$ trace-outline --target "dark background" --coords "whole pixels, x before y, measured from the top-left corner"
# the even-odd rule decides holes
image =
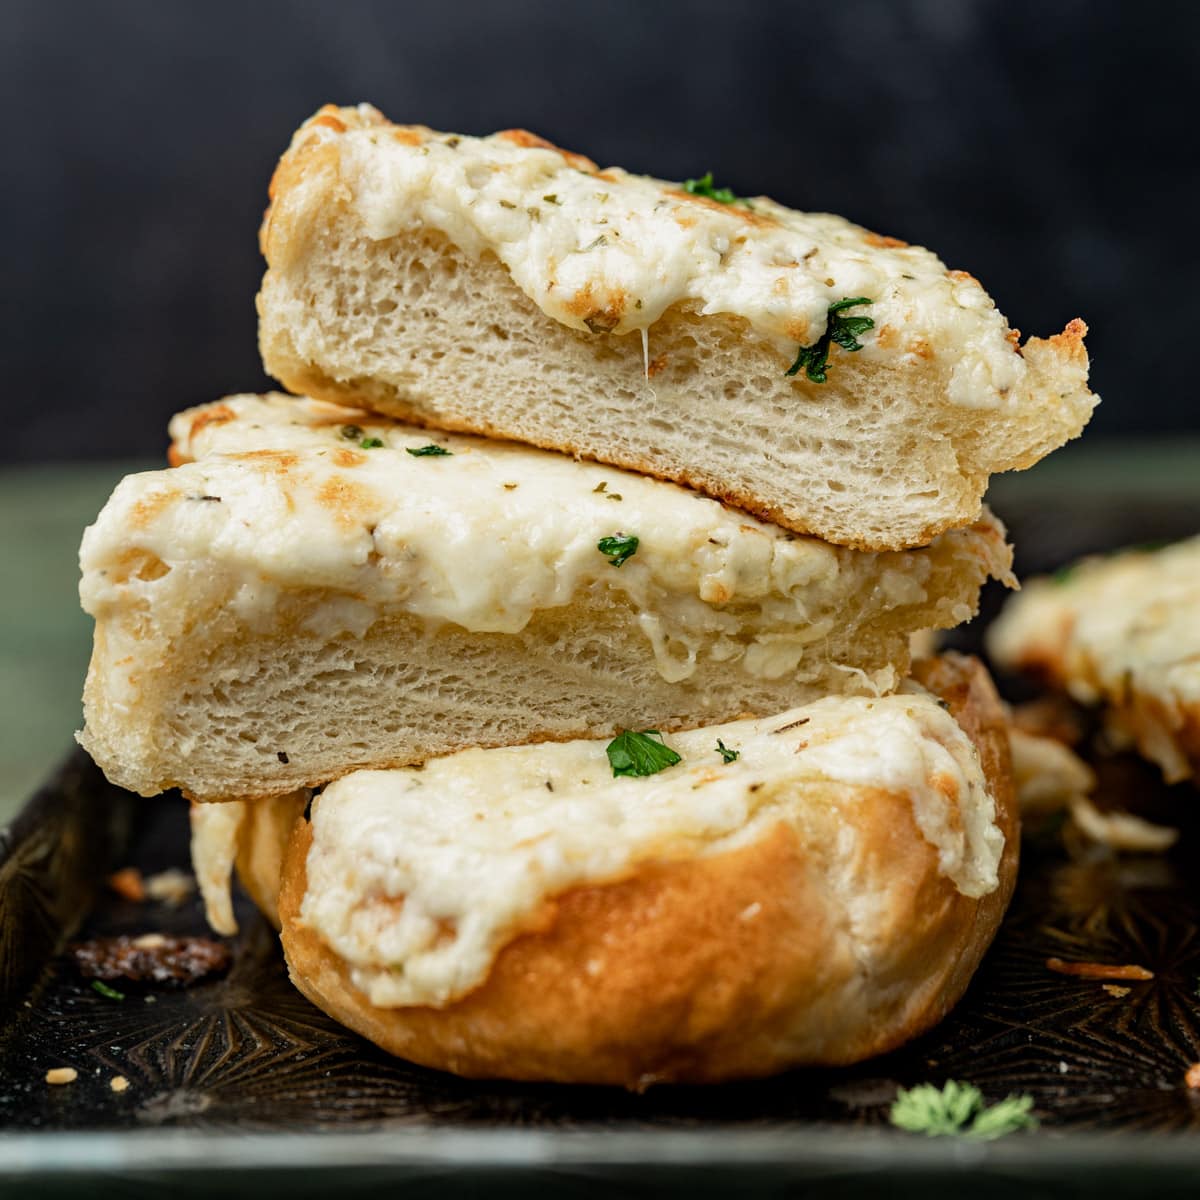
[[[391,118],[476,134],[521,125],[606,163],[680,179],[710,170],[741,194],[764,192],[797,207],[839,212],[875,229],[931,246],[951,265],[973,271],[1021,330],[1046,335],[1080,314],[1090,323],[1094,387],[1104,397],[1092,435],[1200,429],[1193,362],[1200,321],[1196,216],[1200,5],[1000,0],[851,0],[837,3],[512,0],[409,3],[351,0],[338,3],[0,0],[2,383],[0,461],[160,454],[169,413],[230,391],[266,387],[256,353],[253,299],[261,269],[255,238],[270,173],[292,130],[323,102],[372,101]]]

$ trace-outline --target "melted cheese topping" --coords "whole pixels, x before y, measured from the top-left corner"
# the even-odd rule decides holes
[[[853,311],[874,318],[877,327],[862,338],[865,358],[924,367],[931,358],[945,362],[950,402],[976,408],[1000,408],[1028,371],[1010,339],[1009,326],[978,282],[966,272],[949,272],[931,251],[878,236],[835,215],[800,213],[758,196],[744,207],[688,195],[676,184],[611,168],[600,173],[587,159],[564,153],[519,130],[478,138],[389,125],[375,109],[363,104],[356,109],[325,109],[297,132],[292,151],[311,145],[336,147],[353,203],[369,237],[382,240],[423,225],[439,230],[470,253],[494,252],[524,292],[550,317],[573,328],[621,333],[647,329],[672,305],[693,304],[704,314],[727,313],[743,318],[789,357],[824,333],[829,305],[849,297],[869,297],[873,304]]]
[[[1146,752],[1174,779],[1186,778],[1192,771],[1174,739],[1174,727],[1184,721],[1180,710],[1200,702],[1200,537],[1154,552],[1137,551],[1083,562],[1062,579],[1033,580],[1008,606],[989,632],[989,648],[999,662],[1014,666],[1037,665],[1048,667],[1072,696],[1084,704],[1110,703],[1124,708],[1134,696],[1154,697],[1162,711],[1159,721],[1144,707],[1137,714],[1138,728],[1132,732]]]
[[[789,533],[672,484],[522,446],[428,432],[312,400],[245,396],[181,413],[172,423],[176,453],[200,461],[124,479],[82,541],[83,607],[97,619],[171,587],[183,588],[193,603],[205,588],[250,627],[271,621],[282,589],[321,588],[332,594],[308,618],[318,635],[361,634],[382,611],[403,611],[477,632],[518,633],[538,610],[568,605],[593,588],[627,595],[662,676],[673,683],[692,675],[701,650],[761,678],[779,678],[795,670],[810,645],[826,637],[846,596],[870,578],[878,611],[925,602],[932,557],[960,543],[970,554],[1005,548],[997,532],[953,531],[926,550],[869,554]],[[620,533],[638,537],[637,551],[617,568],[597,544]],[[407,452],[434,443],[451,455],[415,457]],[[160,564],[146,575],[130,568],[140,554]],[[363,439],[384,444],[363,450]]]
[[[536,921],[541,903],[572,887],[618,880],[645,863],[711,855],[750,843],[781,821],[803,833],[807,810],[824,803],[808,789],[830,781],[862,788],[883,788],[909,796],[916,826],[938,855],[939,870],[965,895],[976,898],[996,889],[1003,840],[974,746],[953,718],[931,696],[908,684],[908,692],[880,699],[828,698],[768,719],[743,720],[668,737],[683,762],[647,778],[613,778],[602,740],[466,751],[411,769],[357,772],[330,785],[312,806],[313,832],[301,918],[350,965],[353,982],[378,1006],[445,1005],[481,984],[501,946]],[[718,738],[741,756],[726,766],[715,748]],[[855,838],[855,822],[842,823],[838,838]]]

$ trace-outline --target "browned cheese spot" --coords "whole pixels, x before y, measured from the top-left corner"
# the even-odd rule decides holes
[[[774,217],[750,208],[743,204],[725,204],[706,196],[696,195],[676,188],[668,188],[665,193],[672,198],[690,204],[703,206],[739,220],[749,225],[762,228],[778,226],[778,222]],[[686,228],[695,223],[694,217],[686,223],[680,217],[680,210],[676,209],[674,214],[677,221]]]
[[[593,333],[611,332],[620,322],[627,304],[627,297],[623,290],[618,290],[608,294],[602,301],[596,297],[593,284],[589,282],[568,301],[566,306],[569,312],[580,317],[589,330]]]
[[[422,127],[408,126],[395,126],[392,131],[392,138],[399,143],[414,147],[422,145],[426,140],[426,132]]]
[[[909,245],[906,241],[887,235],[881,235],[872,231],[866,231],[864,241],[869,245],[876,248],[903,248]]]
[[[316,496],[318,504],[330,510],[338,524],[344,528],[352,528],[362,523],[364,513],[370,502],[370,493],[363,487],[339,476],[333,476],[322,484]]]
[[[587,157],[576,153],[564,150],[551,142],[527,130],[521,129],[508,129],[497,133],[496,137],[519,147],[547,149],[556,152],[562,156],[568,165],[590,174],[595,174],[599,171],[597,165]]]

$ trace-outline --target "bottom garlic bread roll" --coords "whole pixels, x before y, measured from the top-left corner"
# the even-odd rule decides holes
[[[972,660],[949,657],[918,666],[919,682],[888,698],[827,698],[770,718],[747,719],[668,736],[678,764],[663,766],[663,745],[599,740],[460,752],[415,768],[358,772],[330,785],[297,822],[284,857],[279,908],[284,949],[293,981],[319,1008],[397,1056],[466,1076],[622,1085],[635,1090],[666,1081],[700,1082],[760,1076],[803,1064],[846,1064],[887,1051],[932,1026],[958,1001],[1000,922],[1014,884],[1019,843],[1004,713],[985,670]],[[615,771],[663,768],[644,778]]]
[[[1160,549],[1128,551],[1107,557],[1089,559],[1052,577],[1034,580],[1009,602],[988,631],[988,651],[998,666],[1034,673],[1083,704],[1103,706],[1109,727],[1121,742],[1134,743],[1142,755],[1159,765],[1168,784],[1196,777],[1200,759],[1200,537]]]

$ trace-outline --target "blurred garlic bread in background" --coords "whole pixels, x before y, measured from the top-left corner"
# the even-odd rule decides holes
[[[1032,674],[1085,705],[1102,707],[1108,729],[1118,741],[1136,746],[1140,753],[1158,765],[1168,783],[1195,778],[1200,759],[1200,537],[1158,549],[1135,549],[1083,561],[1054,575],[1026,582],[1020,594],[1010,599],[986,635],[989,653],[998,666]]]

